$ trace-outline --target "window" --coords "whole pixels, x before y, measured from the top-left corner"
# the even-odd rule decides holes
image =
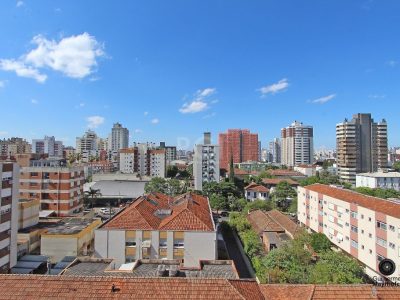
[[[393,225],[389,225],[389,229],[390,231],[395,232],[395,227]]]
[[[370,232],[369,234],[369,238],[372,238],[372,234]]]
[[[369,217],[368,220],[370,223],[372,221],[371,217]]]
[[[355,233],[358,233],[358,227],[356,226],[351,225],[351,231]]]
[[[351,246],[355,248],[358,248],[358,242],[354,240],[351,240]]]
[[[361,233],[364,234],[364,230],[361,230]]]
[[[364,245],[361,245],[361,249],[364,250],[365,246],[364,248]]]
[[[38,173],[36,172],[32,172],[30,173],[31,177],[37,177],[38,175]]]
[[[357,219],[357,212],[353,211],[351,211],[351,218]]]
[[[334,204],[332,203],[330,203],[329,202],[328,207],[330,210],[334,210]]]
[[[361,219],[364,219],[364,215],[362,213],[361,215]]]
[[[337,221],[337,225],[342,228],[343,228],[344,223],[345,222],[339,219]]]
[[[167,240],[165,239],[163,239],[159,241],[159,247],[165,248],[166,246],[167,248]]]
[[[370,249],[369,248],[369,253],[372,254],[372,250]]]
[[[328,220],[333,223],[334,221],[334,217],[332,215],[328,215]]]
[[[377,258],[378,262],[380,262],[386,258],[382,256],[378,254],[377,253]]]
[[[381,246],[386,248],[387,246],[387,241],[383,239],[377,237],[376,243]]]
[[[386,231],[387,229],[387,224],[383,222],[379,221],[377,221],[377,225],[376,226],[381,229]]]
[[[136,241],[127,241],[126,243],[126,247],[136,247]]]
[[[391,249],[395,249],[395,244],[391,242],[389,242],[389,246]]]
[[[350,239],[347,235],[346,238],[347,241],[350,240]]]
[[[183,248],[184,246],[184,241],[182,240],[175,240],[174,243],[174,248]]]

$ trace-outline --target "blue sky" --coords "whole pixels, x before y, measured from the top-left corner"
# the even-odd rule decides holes
[[[165,141],[169,144],[176,144],[185,137],[191,145],[197,141],[204,131],[211,131],[215,141],[218,133],[230,128],[247,128],[258,133],[263,145],[280,133],[280,129],[297,120],[314,126],[316,149],[322,146],[335,147],[335,124],[359,112],[371,112],[375,120],[386,118],[389,128],[389,145],[400,145],[399,129],[400,87],[400,1],[342,0],[270,0],[248,1],[230,0],[108,1],[2,0],[0,4],[0,137],[21,136],[30,140],[48,134],[64,140],[66,145],[75,145],[75,138],[91,127],[101,136],[107,136],[113,123],[118,121],[130,129],[132,141]]]

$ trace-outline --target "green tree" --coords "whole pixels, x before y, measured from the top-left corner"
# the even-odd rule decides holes
[[[160,177],[153,177],[150,181],[146,183],[145,188],[145,192],[148,193],[157,192],[165,194],[167,193],[167,187],[168,189],[167,183],[165,179]]]
[[[229,182],[234,183],[235,178],[234,169],[233,157],[232,153],[230,158],[229,173]]]
[[[101,194],[99,189],[94,189],[91,187],[90,186],[89,190],[84,192],[84,202],[87,202],[84,204],[88,206],[90,203],[91,208],[93,209],[94,202],[95,202],[97,198],[101,196],[103,194]],[[90,201],[88,200],[91,199]]]
[[[175,196],[183,193],[183,185],[181,185],[181,181],[176,179],[168,179],[170,180],[166,180],[166,194],[170,195],[171,196]]]
[[[400,172],[400,161],[398,161],[393,164],[393,168],[395,171]]]
[[[311,246],[314,250],[315,251],[319,253],[325,251],[330,250],[330,249],[332,245],[329,239],[322,233],[315,233],[311,234],[311,240],[310,242]]]
[[[225,209],[227,205],[226,200],[226,198],[221,195],[215,194],[214,194],[208,199],[210,200],[210,204],[211,208],[217,211],[217,215],[219,212],[219,211]]]
[[[166,177],[167,176],[169,178],[175,178],[179,171],[177,166],[168,166],[167,171]]]
[[[310,270],[309,283],[318,284],[358,284],[363,282],[364,273],[362,268],[357,261],[347,256],[342,253],[331,251],[327,251],[320,254],[319,259],[315,266]]]
[[[259,199],[254,201],[248,202],[247,203],[243,210],[243,212],[247,214],[249,211],[254,210],[258,210],[256,209],[267,211],[272,210],[274,207],[273,203],[271,201],[261,200]]]
[[[287,203],[287,198],[293,198],[297,197],[297,193],[296,192],[287,181],[280,181],[282,182],[278,183],[273,193],[272,194],[272,198],[275,202],[277,207],[279,207],[284,210],[286,211],[288,202]]]

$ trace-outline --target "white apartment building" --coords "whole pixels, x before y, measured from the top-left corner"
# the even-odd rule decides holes
[[[98,149],[98,139],[97,134],[93,131],[89,130],[85,132],[85,134],[81,137],[77,137],[76,140],[76,153],[82,153],[86,151],[97,151]]]
[[[362,173],[356,174],[356,187],[365,187],[374,188],[389,189],[393,189],[400,192],[400,172],[374,172],[372,173]]]
[[[119,155],[119,168],[121,173],[130,174],[136,173],[142,176],[159,177],[165,178],[166,172],[166,153],[165,149],[153,149],[152,146],[145,144],[138,144],[136,147],[130,148],[121,149]]]
[[[296,121],[289,126],[281,129],[281,163],[286,166],[291,167],[302,164],[312,164],[314,159],[313,138],[313,126],[304,125],[300,122]]]
[[[380,276],[378,267],[381,260],[385,258],[393,260],[397,267],[392,277],[400,277],[400,203],[365,195],[341,188],[319,184],[315,184],[304,187],[298,187],[298,220],[304,226],[315,232],[324,233],[332,243],[361,262],[366,268],[366,273],[370,276]]]
[[[294,171],[296,171],[303,174],[308,177],[313,176],[317,175],[316,174],[317,169],[316,166],[312,165],[298,165],[294,167]]]
[[[220,178],[219,155],[219,145],[211,145],[211,137],[210,133],[204,133],[204,144],[195,145],[193,161],[193,170],[195,189],[198,190],[202,190],[204,183],[209,182],[219,182]]]
[[[32,142],[32,152],[38,154],[48,154],[50,158],[51,157],[63,157],[63,145],[62,141],[56,141],[54,136],[45,136],[44,139],[33,139]]]
[[[141,197],[95,231],[95,256],[113,259],[117,265],[136,261],[140,259],[179,259],[183,261],[184,267],[198,267],[200,260],[217,260],[217,233],[207,197],[189,193],[178,196],[173,198],[159,193],[153,193]]]
[[[129,131],[128,129],[123,127],[120,123],[115,123],[112,128],[111,133],[109,137],[108,142],[109,151],[118,151],[121,149],[130,147],[129,146]]]
[[[0,162],[0,180],[1,178],[0,187],[0,273],[7,273],[17,262],[17,243],[18,221],[18,196],[19,168],[16,163]]]

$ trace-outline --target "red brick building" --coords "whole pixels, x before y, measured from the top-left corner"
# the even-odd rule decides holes
[[[220,168],[228,170],[231,157],[233,154],[233,163],[239,163],[247,161],[258,161],[258,153],[259,149],[258,142],[258,134],[250,133],[250,131],[246,129],[228,129],[227,133],[219,133],[220,159]]]

